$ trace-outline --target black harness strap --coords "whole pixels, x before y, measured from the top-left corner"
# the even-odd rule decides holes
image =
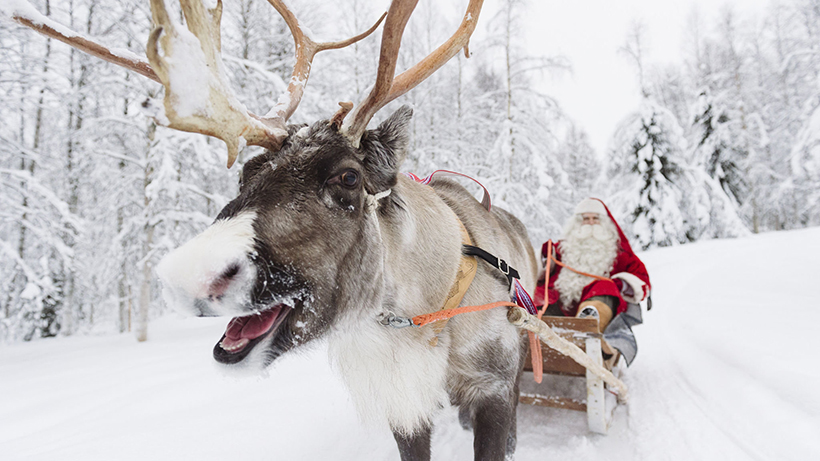
[[[469,256],[475,256],[480,258],[501,271],[508,278],[509,287],[512,287],[513,279],[520,279],[520,276],[517,270],[508,265],[504,260],[497,257],[478,247],[464,244],[466,245],[462,245],[462,254]]]

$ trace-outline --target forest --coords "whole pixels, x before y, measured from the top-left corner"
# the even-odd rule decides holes
[[[595,152],[583,127],[562,112],[559,95],[537,91],[535,82],[572,69],[566,57],[533,55],[520,28],[529,6],[525,0],[502,0],[485,6],[467,58],[462,54],[375,116],[382,119],[404,103],[414,107],[411,148],[402,170],[424,176],[440,168],[476,177],[492,194],[493,204],[510,210],[527,225],[533,245],[560,236],[562,224],[580,199],[592,195],[604,199],[637,248],[645,249],[820,225],[820,0],[774,1],[761,17],[745,17],[726,7],[716,20],[705,21],[693,12],[688,21],[681,64],[658,65],[644,58],[645,32],[638,22],[622,43],[623,58],[633,63],[643,102],[617,126],[607,152]],[[204,229],[236,193],[240,166],[261,150],[244,147],[235,166],[227,171],[224,142],[159,126],[150,115],[153,103],[162,99],[161,85],[40,35],[9,19],[21,10],[31,11],[112,47],[144,56],[152,21],[148,2],[133,0],[0,0],[0,343],[58,336],[134,331],[139,340],[146,340],[148,321],[167,312],[153,268],[162,256]],[[275,104],[290,78],[294,57],[293,40],[285,24],[266,0],[225,1],[222,23],[222,55],[237,96],[253,113],[264,113]],[[374,37],[316,57],[304,98],[290,123],[309,123],[332,116],[339,101],[361,101],[375,78],[379,31]],[[384,2],[296,0],[290,5],[315,36],[336,39],[353,36],[370,27],[384,10]],[[422,0],[407,29],[398,67],[411,66],[446,39],[458,25],[463,2]]]

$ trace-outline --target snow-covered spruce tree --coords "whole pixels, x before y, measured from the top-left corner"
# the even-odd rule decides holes
[[[639,109],[624,120],[617,129],[610,148],[607,171],[610,191],[607,201],[611,210],[627,232],[632,234],[638,247],[645,249],[658,246],[667,246],[688,241],[686,215],[682,207],[685,176],[682,167],[686,143],[680,124],[672,112],[658,104],[652,97],[651,80],[647,78],[646,29],[642,23],[636,22],[632,26],[620,51],[635,68],[641,94],[643,98]]]
[[[729,118],[711,96],[710,89],[704,88],[700,92],[696,101],[690,111],[693,115],[692,130],[693,145],[688,157],[687,176],[692,187],[685,196],[690,205],[687,209],[691,212],[687,234],[689,239],[733,237],[746,235],[748,231],[738,213],[741,200],[745,200],[747,187],[742,170],[738,163],[743,156],[734,151],[739,147],[733,145],[728,123]]]
[[[696,101],[691,110],[692,114],[693,140],[694,144],[693,160],[703,167],[710,177],[718,181],[725,193],[738,207],[742,207],[749,198],[750,185],[747,181],[748,161],[750,147],[753,142],[750,138],[750,123],[746,109],[742,103],[732,102],[737,96],[737,88],[733,85],[729,89],[717,88],[714,93],[707,87],[700,89]]]
[[[820,208],[820,89],[818,94],[808,102],[810,111],[798,136],[792,152],[790,166],[792,174],[790,184],[786,184],[798,198],[800,205],[795,212],[802,226],[820,225],[820,212],[816,211]]]
[[[585,131],[574,124],[570,123],[563,140],[558,147],[557,157],[561,163],[571,186],[569,196],[571,203],[577,203],[584,198],[592,196],[597,197],[603,197],[606,192],[602,177],[603,169]]]
[[[687,223],[682,209],[686,178],[681,167],[685,143],[679,123],[671,113],[646,97],[639,110],[628,117],[617,129],[610,152],[608,174],[611,189],[607,202],[616,217],[623,217],[624,228],[634,236],[636,246],[645,249],[658,246],[668,246],[687,241]]]
[[[774,104],[768,76],[770,72],[763,33],[728,8],[722,12],[714,32],[695,43],[690,66],[692,85],[692,130],[690,137],[694,149],[692,161],[705,168],[709,176],[717,181],[737,208],[739,217],[753,229],[759,229],[760,216],[764,214],[771,197],[772,170],[779,162],[773,160],[779,147],[771,144],[771,128],[787,121],[773,112],[779,104]]]

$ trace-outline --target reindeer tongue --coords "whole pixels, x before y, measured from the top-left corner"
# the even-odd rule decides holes
[[[263,335],[269,331],[278,317],[283,308],[283,305],[279,305],[254,315],[233,318],[227,327],[224,338],[221,343],[222,348],[231,352],[235,352],[242,349],[251,340]]]

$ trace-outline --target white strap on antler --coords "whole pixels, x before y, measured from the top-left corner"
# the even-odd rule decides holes
[[[378,208],[378,201],[388,196],[392,193],[392,189],[387,189],[387,190],[374,194],[366,194],[366,211],[369,213],[375,212]]]

